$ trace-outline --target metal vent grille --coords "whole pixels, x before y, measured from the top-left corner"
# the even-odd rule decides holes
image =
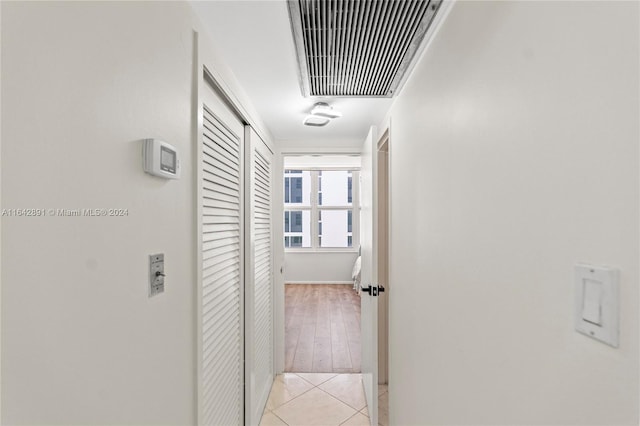
[[[302,91],[305,96],[391,97],[395,93],[439,7],[442,0],[288,0],[289,12],[299,62]]]

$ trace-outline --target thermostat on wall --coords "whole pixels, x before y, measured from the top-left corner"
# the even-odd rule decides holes
[[[145,139],[143,142],[143,167],[145,172],[157,176],[170,179],[178,179],[180,176],[180,163],[177,150],[171,145],[163,141],[156,139]]]

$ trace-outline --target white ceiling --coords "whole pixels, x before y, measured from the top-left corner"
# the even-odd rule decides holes
[[[278,140],[317,140],[326,139],[364,140],[370,126],[380,124],[393,100],[389,98],[349,98],[303,97],[299,86],[297,62],[286,0],[245,0],[241,1],[191,1],[193,8],[207,29],[214,45],[220,52],[249,97],[274,138]],[[302,122],[315,102],[324,101],[343,113],[343,117],[334,120],[324,127],[303,126]]]

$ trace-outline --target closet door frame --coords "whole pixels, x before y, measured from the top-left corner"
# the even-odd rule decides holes
[[[196,205],[197,298],[196,303],[197,376],[198,424],[244,422],[245,384],[244,369],[245,347],[245,252],[245,205],[244,122],[227,103],[212,79],[207,69],[203,66],[201,75],[202,83],[199,89],[198,119],[199,123],[195,165],[197,194]],[[205,257],[205,213],[207,213],[208,228],[217,235],[206,243],[217,247],[208,249],[208,258]],[[205,280],[205,263],[210,263],[207,268],[213,268],[211,274],[220,276],[214,280]],[[210,186],[206,193],[213,200],[205,197],[205,186]],[[234,402],[230,400],[232,394],[238,395]],[[219,304],[226,300],[230,303],[225,306]],[[212,378],[222,379],[215,384]],[[211,306],[205,310],[205,302]],[[210,204],[205,210],[204,203]]]
[[[226,74],[220,72],[217,68],[218,59],[212,53],[214,52],[206,37],[200,35],[199,31],[193,30],[192,102],[192,122],[193,148],[192,159],[194,166],[191,176],[194,188],[195,218],[194,231],[196,250],[194,265],[196,271],[195,294],[193,306],[196,335],[195,371],[194,412],[197,424],[204,424],[203,378],[202,303],[203,298],[202,289],[202,226],[201,219],[203,211],[201,203],[203,191],[200,185],[203,173],[201,169],[202,157],[204,98],[203,92],[210,85],[217,93],[219,98],[245,125],[245,129],[249,126],[273,155],[272,162],[272,190],[277,189],[273,185],[273,179],[278,170],[276,166],[277,159],[271,139],[262,122],[256,119],[255,111],[244,106],[250,104],[249,99],[236,97],[236,90],[225,81]],[[274,213],[272,209],[271,241],[272,321],[272,363],[272,370],[274,377],[281,357],[274,340],[281,337],[276,329],[278,324],[277,318],[284,315],[284,307],[279,303],[277,282],[282,276],[275,273],[276,267],[276,260],[281,258],[278,245],[273,233],[278,224],[274,219]],[[243,289],[242,312],[243,350],[245,364],[247,351],[251,349],[252,342],[247,341],[247,324],[244,295],[247,283],[245,274],[248,254],[245,235],[248,230],[246,226],[248,211],[243,202],[241,215],[242,221],[241,257],[244,263],[241,267],[241,284]],[[249,151],[246,139],[243,144],[241,183],[244,193],[242,199],[246,199],[246,194],[248,171],[245,166]],[[251,403],[247,396],[251,391],[245,367],[243,372],[244,378],[243,404]],[[247,424],[251,421],[246,415],[241,422]],[[243,415],[249,412],[246,406]],[[233,82],[233,78],[226,79]],[[282,310],[282,315],[277,314]]]

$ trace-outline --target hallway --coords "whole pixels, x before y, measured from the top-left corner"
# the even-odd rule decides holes
[[[369,419],[360,374],[304,373],[285,373],[276,377],[260,424],[262,426],[304,426],[311,425],[334,426],[344,425],[357,426],[369,426]],[[379,426],[388,426],[388,394],[386,385],[380,385],[378,389],[379,395]]]
[[[0,123],[0,425],[155,425],[359,424],[379,418],[395,425],[639,425],[640,414],[640,1],[500,1],[426,0],[0,1]],[[306,310],[284,306],[288,283],[312,302],[318,282],[337,292]],[[359,252],[362,287],[371,291],[359,299],[349,287]],[[389,382],[389,409],[375,409],[376,392],[378,382]]]

